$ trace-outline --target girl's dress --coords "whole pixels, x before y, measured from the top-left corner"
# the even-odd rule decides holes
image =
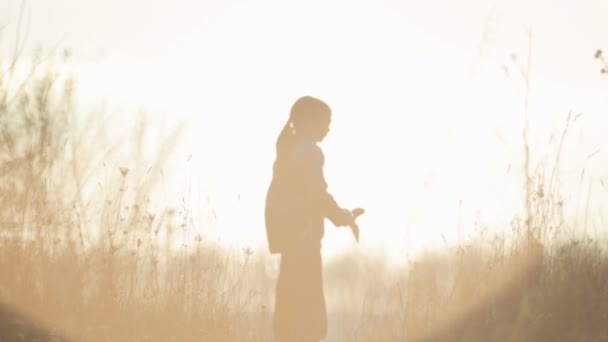
[[[281,253],[280,272],[276,289],[275,306],[273,325],[275,335],[281,341],[318,341],[324,338],[327,332],[327,317],[323,286],[321,247],[321,240],[324,234],[324,219],[328,218],[335,223],[342,210],[328,192],[323,172],[324,156],[321,150],[314,141],[298,137],[285,155],[277,157],[273,171],[273,177],[266,200],[266,223],[270,250],[274,253]]]

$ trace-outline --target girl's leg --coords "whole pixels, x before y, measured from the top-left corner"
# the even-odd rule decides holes
[[[276,290],[275,309],[273,320],[274,335],[281,340],[300,342],[318,341],[326,336],[327,322],[325,302],[323,291],[322,266],[320,250],[311,250],[304,253],[282,254],[281,259],[280,272]]]

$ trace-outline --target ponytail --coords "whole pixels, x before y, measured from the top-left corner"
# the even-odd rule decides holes
[[[277,160],[282,159],[286,154],[292,144],[294,139],[293,128],[293,124],[291,116],[288,120],[281,131],[276,142],[276,151],[277,157],[276,155]]]

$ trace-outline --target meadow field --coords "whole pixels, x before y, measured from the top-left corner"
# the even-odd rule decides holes
[[[270,341],[275,278],[266,267],[278,261],[262,247],[241,248],[219,243],[192,227],[193,210],[185,200],[164,198],[154,191],[163,181],[163,168],[180,134],[179,127],[154,144],[156,152],[150,163],[121,164],[115,160],[141,161],[146,133],[145,118],[119,140],[107,138],[113,123],[92,119],[78,125],[74,92],[78,86],[77,77],[55,72],[65,60],[53,56],[50,62],[30,64],[26,78],[16,83],[12,80],[15,65],[5,64],[0,75],[0,341]],[[510,221],[508,233],[483,232],[460,245],[424,251],[399,267],[387,265],[382,254],[353,249],[327,260],[324,273],[330,325],[328,341],[608,341],[608,256],[604,237],[588,233],[563,218],[564,198],[556,185],[560,176],[550,167],[538,170],[526,164],[522,203],[526,213]],[[572,114],[563,127],[562,141],[576,118]],[[553,157],[556,164],[559,160],[560,149]]]

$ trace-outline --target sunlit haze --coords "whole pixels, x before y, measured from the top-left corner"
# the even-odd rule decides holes
[[[264,244],[263,207],[274,158],[274,144],[294,100],[303,94],[323,98],[333,109],[331,132],[321,145],[326,155],[326,176],[330,190],[343,207],[366,207],[367,213],[358,220],[362,230],[360,246],[346,230],[337,230],[328,224],[322,248],[328,256],[355,248],[379,248],[397,262],[423,249],[461,241],[486,226],[495,232],[508,227],[513,216],[521,212],[524,102],[524,81],[520,73],[530,53],[530,113],[534,146],[549,141],[551,135],[560,135],[569,112],[583,113],[564,155],[564,187],[571,210],[569,218],[576,221],[578,204],[588,198],[579,176],[568,171],[587,167],[587,182],[600,182],[607,170],[605,129],[608,105],[607,89],[592,55],[606,40],[608,3],[600,0],[518,1],[300,1],[148,1],[38,0],[26,2],[22,33],[27,32],[25,54],[39,46],[50,48],[56,45],[71,50],[73,67],[79,80],[79,103],[84,107],[105,99],[123,112],[116,117],[116,135],[122,126],[132,121],[127,108],[138,108],[167,119],[150,123],[166,129],[185,119],[187,127],[177,151],[172,155],[163,197],[178,204],[184,194],[188,194],[197,229],[228,243],[256,247]],[[5,0],[0,6],[0,25],[8,25],[3,34],[2,51],[11,52],[21,1]],[[603,198],[606,189],[598,187],[592,198]],[[541,162],[544,151],[536,150],[535,162]],[[207,207],[211,207],[217,216],[210,220]],[[591,160],[585,158],[597,150],[603,151]],[[598,213],[604,209],[600,205],[590,208]]]
[[[608,70],[608,0],[0,0],[0,341],[413,341],[606,341],[608,312]]]

